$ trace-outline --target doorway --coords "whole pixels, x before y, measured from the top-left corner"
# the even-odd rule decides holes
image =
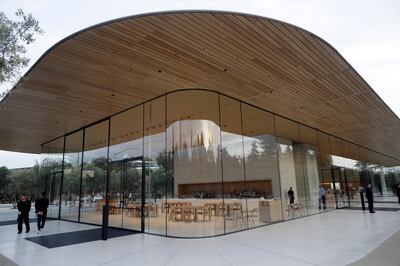
[[[108,225],[112,227],[144,232],[144,205],[145,197],[144,193],[145,173],[145,165],[143,157],[137,157],[116,161],[110,162],[109,169],[109,188],[108,192],[109,200],[109,206]]]
[[[59,217],[60,194],[62,175],[62,171],[51,172],[47,177],[46,184],[45,192],[46,190],[49,200],[48,212],[47,217],[58,219]]]
[[[346,168],[340,167],[332,166],[332,173],[334,189],[335,191],[337,208],[340,208],[349,207],[350,203],[350,196],[348,190],[347,175]]]

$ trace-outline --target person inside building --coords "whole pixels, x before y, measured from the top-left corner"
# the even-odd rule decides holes
[[[370,184],[369,183],[366,189],[366,196],[368,203],[369,212],[371,213],[375,213],[374,209],[373,204],[374,199],[373,198],[372,185]]]
[[[37,223],[38,233],[44,228],[45,222],[47,215],[47,209],[49,204],[49,200],[46,196],[46,193],[44,192],[41,193],[41,198],[37,199],[35,203],[35,212],[37,215]]]
[[[26,233],[29,233],[30,229],[29,218],[29,213],[31,209],[31,202],[25,194],[22,194],[18,203],[17,202],[18,216],[17,220],[18,224],[18,234],[21,234],[22,232],[23,222],[25,225],[26,229]]]
[[[295,196],[294,197],[294,192],[291,186],[288,191],[288,194],[289,202],[291,205],[294,204]]]
[[[322,201],[323,210],[326,210],[326,191],[322,185],[321,183],[319,186],[319,210],[321,210],[321,203]]]

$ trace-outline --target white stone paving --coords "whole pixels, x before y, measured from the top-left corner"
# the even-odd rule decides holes
[[[32,266],[61,265],[85,266],[98,265],[189,265],[193,266],[200,265],[212,266],[217,265],[294,265],[298,266],[307,265],[345,265],[361,258],[370,252],[400,229],[400,212],[379,211],[373,215],[367,212],[348,210],[339,210],[303,218],[219,237],[199,239],[182,239],[168,238],[144,234],[139,234],[110,239],[106,241],[97,241],[50,249],[41,246],[24,239],[26,234],[16,235],[16,225],[0,226],[0,252],[20,265]],[[95,226],[59,221],[49,221],[42,235],[89,229]],[[37,236],[34,223],[28,236]]]

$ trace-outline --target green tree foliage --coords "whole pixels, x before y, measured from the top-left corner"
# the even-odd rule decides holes
[[[3,195],[7,194],[8,188],[8,186],[10,182],[9,175],[10,175],[10,171],[7,167],[3,166],[4,167],[0,167],[0,195]]]
[[[0,83],[11,82],[19,76],[21,69],[27,66],[30,60],[24,56],[26,52],[26,46],[34,42],[35,40],[34,36],[37,34],[42,34],[43,30],[39,27],[39,22],[34,18],[32,14],[26,14],[19,8],[15,14],[19,21],[14,21],[10,19],[2,12],[0,12]]]
[[[12,202],[12,200],[15,200],[15,196],[22,193],[27,194],[30,198],[35,199],[42,188],[39,187],[42,182],[38,182],[44,178],[39,171],[39,165],[37,164],[31,168],[11,170],[9,170],[5,167],[0,167],[0,202]]]

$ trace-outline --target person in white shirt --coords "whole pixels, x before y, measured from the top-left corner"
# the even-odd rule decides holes
[[[322,201],[323,209],[324,210],[326,210],[326,191],[320,183],[319,188],[319,210],[321,210],[321,203]]]

